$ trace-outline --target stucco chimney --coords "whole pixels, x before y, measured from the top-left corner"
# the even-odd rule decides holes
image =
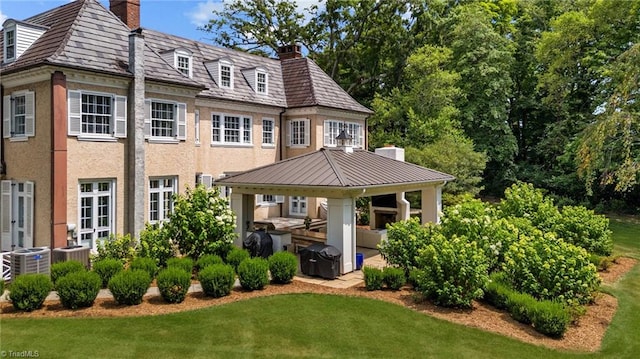
[[[295,45],[288,45],[282,46],[278,48],[278,55],[280,60],[290,59],[295,58],[300,58],[302,57],[301,46],[297,44],[293,44]]]
[[[132,30],[136,29],[140,27],[140,0],[110,0],[110,11],[116,15],[119,18]]]
[[[405,153],[404,148],[397,147],[393,146],[386,146],[384,147],[375,149],[375,154],[381,155],[382,156],[400,161],[405,161]]]

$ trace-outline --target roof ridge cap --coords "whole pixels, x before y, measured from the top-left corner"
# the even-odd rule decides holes
[[[347,181],[346,181],[339,165],[339,164],[334,161],[331,155],[328,155],[333,151],[329,150],[329,151],[324,148],[321,149],[321,150],[327,160],[328,163],[334,172],[339,182],[343,187],[347,187],[348,185]]]
[[[313,78],[311,71],[309,59],[306,57],[304,57],[306,69],[310,84],[312,100],[312,103],[316,105],[316,106],[319,104],[316,97],[316,93]]]

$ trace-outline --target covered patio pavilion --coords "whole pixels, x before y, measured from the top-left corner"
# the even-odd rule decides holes
[[[422,203],[422,223],[437,222],[442,208],[441,191],[443,184],[455,178],[450,175],[364,150],[347,147],[327,148],[253,169],[216,180],[215,185],[232,187],[231,206],[236,215],[236,230],[238,237],[235,244],[241,247],[242,241],[253,228],[255,201],[255,194],[267,194],[289,196],[299,196],[327,198],[327,243],[339,249],[342,253],[340,270],[343,274],[355,271],[356,242],[356,228],[355,199],[361,197],[396,194],[398,209],[398,220],[408,219],[410,211],[409,204],[404,198],[404,192],[421,191]]]

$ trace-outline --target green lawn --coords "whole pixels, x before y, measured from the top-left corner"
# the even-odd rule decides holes
[[[601,353],[591,354],[566,353],[534,346],[494,334],[438,320],[395,305],[363,298],[305,294],[259,298],[201,310],[154,317],[116,318],[17,319],[0,317],[0,346],[3,351],[37,350],[41,358],[232,358],[236,357],[307,358],[520,358],[634,358],[640,351],[640,265],[615,285],[605,289],[619,298],[620,308],[606,335]],[[640,225],[612,221],[617,252],[640,258]]]

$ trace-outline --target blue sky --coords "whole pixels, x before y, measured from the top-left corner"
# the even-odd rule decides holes
[[[141,0],[141,27],[160,31],[204,42],[212,38],[212,35],[196,29],[208,22],[214,9],[223,9],[223,0]],[[67,3],[71,0],[0,0],[0,25],[8,18],[21,20]],[[108,10],[110,0],[99,0]]]

